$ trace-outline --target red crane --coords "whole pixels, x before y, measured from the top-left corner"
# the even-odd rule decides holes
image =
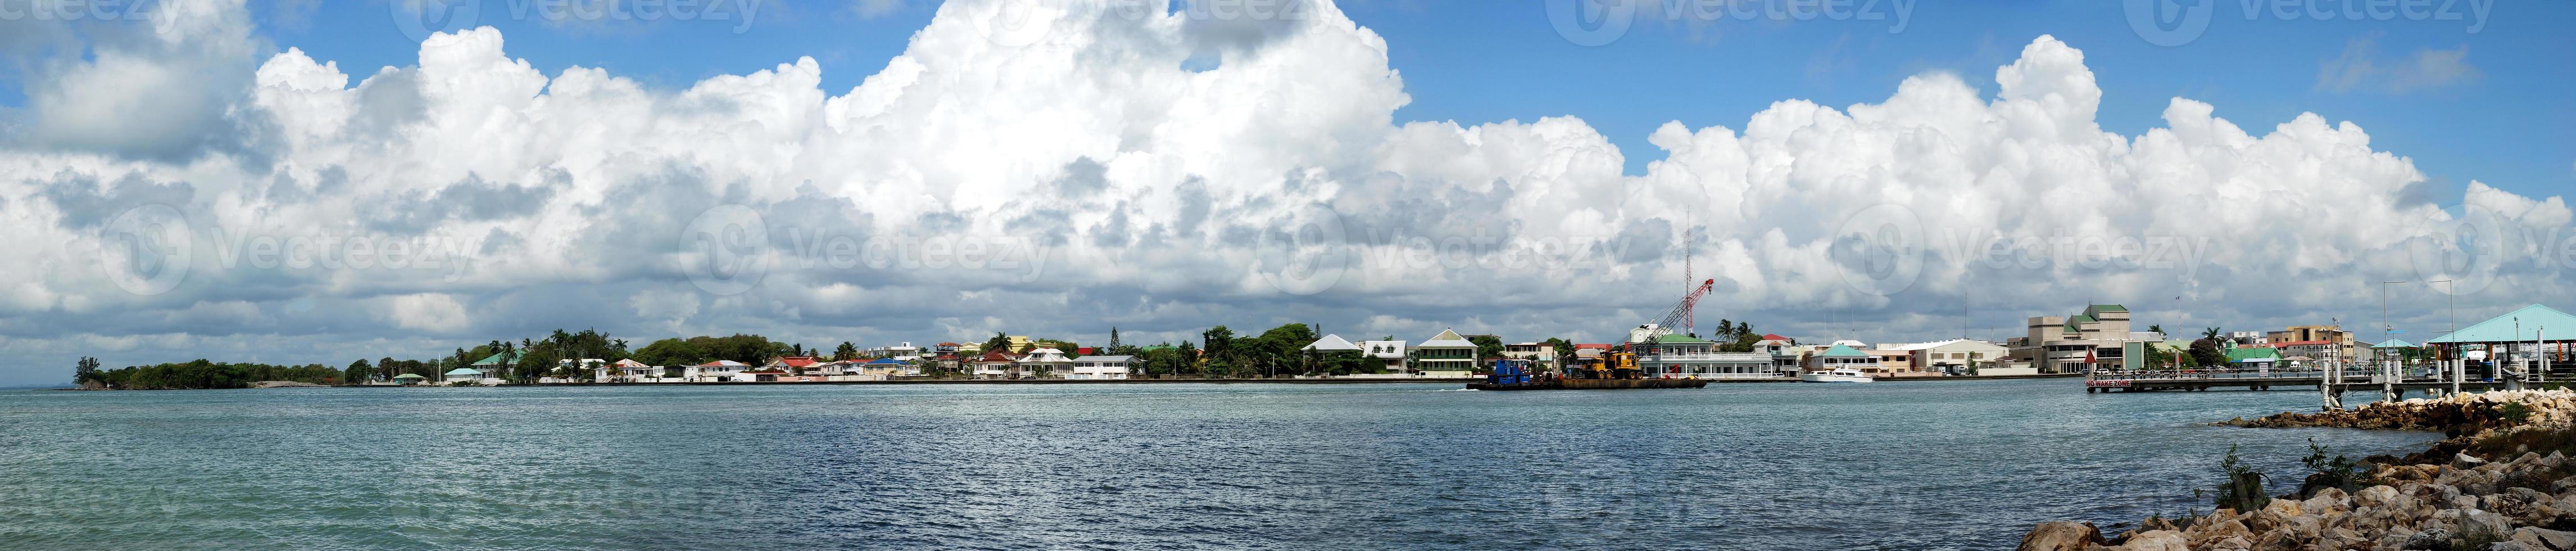
[[[1668,312],[1657,320],[1641,326],[1645,333],[1639,342],[1631,343],[1631,351],[1641,353],[1651,353],[1653,345],[1659,341],[1660,337],[1673,333],[1672,327],[1695,327],[1694,315],[1696,302],[1713,289],[1714,279],[1705,280],[1694,287]]]

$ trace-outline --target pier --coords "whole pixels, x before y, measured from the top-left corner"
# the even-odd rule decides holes
[[[2214,388],[2242,388],[2247,390],[2306,389],[2319,393],[2327,409],[2339,409],[2344,392],[2376,392],[2393,399],[2400,399],[2409,391],[2422,391],[2429,398],[2447,393],[2540,388],[2576,380],[2576,373],[2534,369],[2516,369],[2511,365],[2495,366],[2491,369],[2479,369],[2453,361],[2415,366],[2345,366],[2310,369],[2249,369],[2235,368],[2180,370],[2104,371],[2086,375],[2086,393],[2178,391],[2204,391]],[[2487,372],[2471,376],[2470,371]],[[2537,368],[2542,366],[2527,365],[2519,367]]]

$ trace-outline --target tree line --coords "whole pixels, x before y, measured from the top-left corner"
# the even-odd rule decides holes
[[[75,383],[90,388],[149,390],[174,389],[215,389],[246,388],[259,381],[290,381],[328,385],[340,383],[345,375],[342,371],[320,364],[294,366],[248,363],[219,363],[204,359],[180,363],[168,363],[100,370],[97,358],[84,357],[76,364]]]

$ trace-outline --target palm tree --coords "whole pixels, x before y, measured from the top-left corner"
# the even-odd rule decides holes
[[[2203,334],[2205,339],[2214,341],[2219,340],[2222,333],[2222,329],[2218,327],[2210,327],[2205,329]]]

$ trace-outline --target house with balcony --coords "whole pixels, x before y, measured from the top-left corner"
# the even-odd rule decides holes
[[[1017,362],[1020,373],[1030,377],[1044,378],[1061,377],[1071,371],[1074,363],[1072,358],[1059,349],[1042,347],[1031,350],[1029,354],[1021,357]]]
[[[1084,356],[1073,358],[1069,370],[1063,373],[1063,378],[1071,380],[1124,380],[1129,378],[1136,357],[1127,355],[1104,355],[1102,356]]]
[[[690,382],[743,382],[751,380],[742,374],[753,369],[751,365],[730,360],[716,360],[684,369],[683,378]]]
[[[1432,338],[1413,346],[1409,363],[1417,372],[1430,377],[1467,377],[1473,375],[1477,367],[1477,345],[1467,340],[1451,329],[1445,329]]]
[[[1555,347],[1539,342],[1506,343],[1501,354],[1506,358],[1534,361],[1543,370],[1553,369],[1557,362]]]
[[[1779,376],[1769,354],[1757,352],[1730,353],[1717,351],[1717,343],[1686,334],[1673,334],[1656,337],[1652,347],[1645,347],[1643,342],[1631,342],[1631,346],[1644,347],[1636,359],[1640,371],[1647,377],[1708,379],[1715,378],[1770,378]]]
[[[2009,356],[2010,350],[2003,346],[1971,339],[1961,338],[1931,342],[1900,345],[1895,348],[1906,352],[1908,365],[1918,371],[1950,375],[1967,375],[1971,366],[1982,368],[1995,367]]]
[[[984,352],[980,355],[963,362],[963,368],[972,378],[983,379],[1018,379],[1023,372],[1019,368],[1019,355],[998,350]]]
[[[1380,372],[1398,374],[1407,373],[1408,367],[1407,361],[1409,357],[1408,342],[1400,340],[1365,340],[1357,343],[1365,357],[1380,363]]]

